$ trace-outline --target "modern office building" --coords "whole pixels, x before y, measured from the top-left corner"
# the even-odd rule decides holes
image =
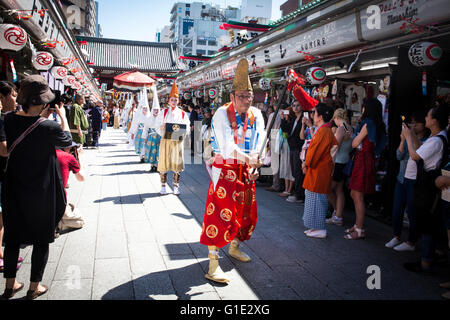
[[[241,9],[232,7],[222,8],[218,5],[212,6],[209,4],[200,2],[188,3],[176,2],[172,8],[171,13],[169,35],[170,41],[177,43],[181,55],[212,55],[218,52],[220,47],[219,38],[223,35],[227,34],[227,32],[219,28],[222,23],[230,20],[241,21]]]

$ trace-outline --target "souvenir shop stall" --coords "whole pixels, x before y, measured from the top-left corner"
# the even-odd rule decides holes
[[[25,75],[40,74],[44,76],[53,90],[71,94],[78,93],[87,97],[94,101],[102,100],[98,88],[98,82],[92,75],[87,64],[86,53],[81,48],[62,20],[60,9],[49,1],[39,0],[32,2],[24,0],[16,1],[0,1],[0,38],[1,78],[18,84]]]
[[[356,1],[338,2],[299,15],[276,26],[254,38],[221,54],[182,74],[177,81],[181,90],[200,89],[207,83],[218,88],[219,103],[228,102],[230,80],[233,76],[238,62],[244,56],[249,62],[249,73],[254,86],[261,89],[266,105],[274,104],[284,85],[286,68],[291,68],[306,78],[305,89],[315,98],[337,107],[343,107],[350,111],[352,124],[356,126],[360,118],[362,104],[365,98],[377,98],[383,106],[383,119],[387,128],[387,147],[379,160],[377,192],[372,205],[390,217],[392,201],[388,197],[394,193],[390,188],[394,185],[397,162],[393,161],[400,133],[401,114],[412,110],[419,101],[431,102],[436,96],[445,94],[447,80],[438,64],[425,74],[416,64],[421,63],[435,64],[442,53],[450,47],[439,39],[450,32],[450,2],[445,0],[420,0],[400,2],[394,5],[391,0]],[[427,95],[422,97],[422,83],[426,83]],[[445,59],[441,59],[440,64],[444,64]],[[376,7],[376,12],[370,11]]]

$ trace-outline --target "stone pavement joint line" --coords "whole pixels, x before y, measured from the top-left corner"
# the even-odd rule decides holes
[[[309,239],[305,237],[302,219],[303,205],[288,203],[273,193],[266,192],[262,187],[257,187],[259,221],[251,241],[243,243],[243,248],[253,259],[251,263],[241,263],[229,257],[227,247],[221,249],[221,267],[230,277],[231,283],[227,285],[214,284],[203,277],[208,268],[207,248],[199,243],[209,178],[203,165],[187,165],[181,180],[181,196],[172,195],[171,182],[168,187],[169,194],[163,197],[159,196],[160,184],[159,173],[149,173],[150,165],[139,163],[139,157],[127,146],[124,131],[109,129],[101,135],[101,146],[99,150],[85,149],[81,156],[86,181],[80,184],[72,176],[69,181],[69,201],[76,204],[83,214],[86,224],[83,229],[62,234],[51,247],[50,255],[43,282],[50,287],[49,293],[39,298],[43,300],[98,300],[102,299],[147,300],[201,299],[206,300],[263,300],[362,299],[439,299],[442,292],[437,285],[438,279],[412,274],[403,270],[403,262],[416,260],[419,253],[400,253],[384,248],[384,243],[390,239],[392,231],[390,227],[368,219],[368,240],[348,241],[344,239],[344,227],[329,226],[327,240]],[[367,268],[373,265],[379,266],[381,271],[381,290],[367,289]],[[25,260],[18,274],[18,280],[29,286],[31,246],[20,251]],[[345,217],[346,227],[350,226],[355,217],[351,214]],[[5,279],[0,278],[0,291],[4,288]],[[23,298],[24,293],[19,293],[16,299]]]

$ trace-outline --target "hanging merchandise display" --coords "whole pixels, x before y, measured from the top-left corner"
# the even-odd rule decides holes
[[[326,78],[326,72],[323,68],[317,67],[312,67],[308,69],[306,74],[306,78],[308,81],[310,83],[314,85],[316,84],[320,84],[324,82]]]
[[[43,71],[47,71],[52,67],[54,63],[54,59],[52,54],[47,52],[41,51],[36,53],[36,55],[32,58],[32,62],[33,66],[36,70]]]
[[[208,91],[208,95],[210,99],[214,99],[216,98],[218,94],[218,90],[214,88],[210,88]]]
[[[434,65],[435,63],[439,61],[442,56],[443,52],[442,48],[438,44],[429,42],[420,42],[412,45],[408,53],[409,58],[412,64],[417,67],[430,66]]]
[[[52,68],[51,68],[50,72],[54,78],[58,80],[62,80],[63,78],[67,77],[68,73],[68,71],[65,67],[57,66]]]
[[[16,52],[22,50],[26,45],[28,38],[27,34],[24,29],[16,25],[8,24],[0,24],[0,48],[4,50],[11,50]]]
[[[272,86],[272,82],[271,79],[267,78],[261,78],[259,81],[259,85],[260,89],[265,91],[270,90]]]

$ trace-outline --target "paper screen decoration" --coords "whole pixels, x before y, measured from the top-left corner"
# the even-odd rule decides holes
[[[218,94],[218,90],[214,88],[210,88],[208,91],[208,95],[210,99],[214,99],[216,98]]]
[[[306,74],[306,78],[310,84],[320,84],[324,82],[326,78],[326,72],[323,68],[317,67],[312,67],[310,68],[309,68]]]
[[[41,71],[47,71],[53,66],[54,62],[54,58],[52,54],[47,52],[41,51],[40,51],[35,54],[37,55],[32,58],[32,63],[35,69]]]
[[[68,70],[64,67],[58,66],[51,68],[50,72],[55,79],[61,80],[68,76]]]
[[[412,45],[408,53],[409,58],[412,64],[417,67],[430,66],[434,65],[435,63],[439,61],[442,56],[443,52],[442,48],[438,44],[429,42],[420,42]]]
[[[25,47],[27,42],[28,38],[27,34],[24,29],[18,26],[10,24],[0,24],[0,49],[6,50],[19,51]]]

